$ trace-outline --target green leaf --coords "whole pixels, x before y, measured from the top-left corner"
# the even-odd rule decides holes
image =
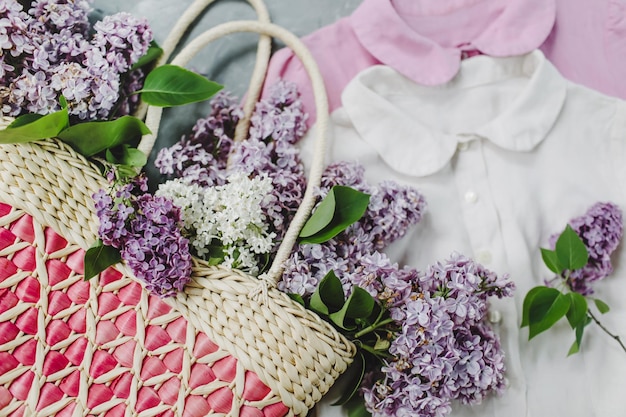
[[[28,113],[30,114],[25,114],[16,118],[8,127],[9,128],[14,128],[22,126],[31,123],[44,117],[44,115],[36,114]]]
[[[303,306],[307,306],[305,304],[305,301],[301,295],[296,293],[288,293],[288,295],[290,298]]]
[[[163,65],[151,71],[146,78],[144,84],[143,89],[138,92],[142,94],[142,100],[151,105],[162,107],[169,107],[182,105],[206,100],[214,95],[224,87],[196,73],[175,65]]]
[[[106,160],[111,163],[119,165],[123,165],[133,167],[143,167],[147,162],[147,158],[145,154],[137,149],[125,144],[112,149],[107,149],[106,154]]]
[[[141,57],[139,59],[130,69],[133,70],[140,68],[157,60],[163,53],[163,49],[153,40],[150,45],[146,53]]]
[[[312,236],[320,232],[331,224],[332,221],[335,214],[336,206],[335,192],[331,190],[317,206],[303,227],[300,232],[299,237],[303,238]]]
[[[88,280],[92,278],[109,267],[122,261],[121,260],[120,251],[113,247],[104,245],[100,239],[93,246],[86,251],[84,258],[84,279]]]
[[[374,308],[375,302],[374,298],[364,289],[357,286],[352,286],[352,292],[340,310],[329,315],[329,317],[333,323],[345,330],[354,330],[356,326],[347,323],[346,319],[361,319],[369,317],[371,315]]]
[[[44,116],[39,115],[27,114],[19,117],[6,128],[0,131],[0,144],[17,143],[21,143],[39,140],[49,138],[57,137],[61,131],[67,127],[69,123],[69,118],[67,108],[65,107],[58,111]]]
[[[601,314],[605,314],[610,311],[610,307],[603,301],[599,299],[594,299],[594,304],[595,302],[596,307]]]
[[[209,257],[207,261],[208,265],[211,266],[217,266],[221,264],[224,260],[224,258],[222,257]]]
[[[115,168],[117,178],[122,179],[131,179],[137,176],[137,170],[134,168],[130,166],[124,165],[117,165]]]
[[[565,294],[560,293],[557,289],[546,288],[534,297],[529,308],[529,340],[551,327],[566,314],[570,306],[570,298]]]
[[[566,317],[572,329],[576,329],[580,323],[584,323],[587,316],[588,307],[586,299],[580,294],[575,292],[571,292],[567,294],[570,300],[570,306],[568,311]]]
[[[569,350],[567,356],[574,354],[579,352],[582,340],[584,329],[589,322],[587,319],[587,315],[583,321],[579,322],[575,329],[575,340]]]
[[[565,268],[562,268],[559,262],[556,252],[552,250],[541,248],[542,258],[545,264],[549,269],[557,274],[561,274]]]
[[[555,250],[559,263],[564,269],[573,270],[579,269],[585,266],[588,261],[588,252],[583,242],[576,232],[572,229],[570,225],[567,225],[565,229],[558,238],[555,246]]]
[[[361,395],[356,395],[349,401],[343,406],[347,412],[347,417],[372,417],[371,413],[367,411],[364,400]]]
[[[376,338],[377,338],[376,342],[374,346],[374,350],[387,351],[392,343],[387,339],[385,339],[381,338],[378,334],[376,334]]]
[[[369,203],[370,196],[350,187],[342,186],[334,186],[323,200],[319,204],[300,232],[300,238],[303,243],[322,243],[332,238],[360,219],[365,212]]]
[[[124,144],[138,143],[142,136],[151,132],[144,123],[137,118],[130,116],[124,116],[115,120],[107,121],[86,122],[77,124],[64,130],[58,135],[60,139],[69,144],[80,153],[86,156],[92,156],[102,151]]]
[[[567,356],[571,356],[571,355],[579,352],[580,346],[580,345],[576,339],[572,344],[568,352]]]
[[[354,378],[349,379],[349,384],[345,388],[343,395],[336,401],[331,405],[344,405],[353,398],[358,391],[362,381],[365,374],[366,365],[366,361],[363,353],[359,351],[356,356],[350,370],[351,374],[354,373]]]
[[[532,304],[535,297],[549,287],[542,286],[538,286],[531,289],[526,295],[523,302],[522,322],[521,325],[522,328],[528,326],[530,323],[529,315],[530,317],[530,307]]]
[[[327,315],[340,309],[344,305],[345,297],[341,282],[332,269],[320,282],[314,293],[312,295],[310,301],[310,308],[315,311],[321,314]]]

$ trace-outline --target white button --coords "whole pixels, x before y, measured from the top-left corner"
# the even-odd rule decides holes
[[[496,324],[500,323],[502,319],[502,315],[500,311],[498,310],[490,310],[488,313],[488,319],[491,323]]]
[[[474,203],[478,200],[478,194],[472,190],[470,190],[466,192],[464,197],[466,202],[469,203],[473,204]]]
[[[469,149],[469,142],[459,142],[457,146],[457,149],[460,151],[465,151]]]
[[[477,261],[482,264],[489,264],[492,260],[492,253],[486,250],[482,250],[477,253]]]

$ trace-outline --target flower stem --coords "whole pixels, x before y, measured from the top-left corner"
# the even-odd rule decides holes
[[[612,333],[597,319],[591,311],[587,311],[589,315],[592,319],[605,333],[618,342],[622,349],[626,352],[626,347],[619,336]]]
[[[353,337],[358,338],[362,336],[372,332],[381,327],[385,325],[393,322],[394,320],[390,318],[389,318],[382,321],[376,323],[358,332]]]

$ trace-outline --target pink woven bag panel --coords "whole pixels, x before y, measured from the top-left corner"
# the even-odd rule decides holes
[[[293,414],[253,372],[245,371],[236,359],[218,347],[204,333],[198,332],[178,313],[158,298],[143,291],[140,284],[128,278],[119,270],[111,268],[89,282],[83,279],[83,249],[71,244],[50,228],[37,224],[30,215],[0,202],[0,415],[5,416],[174,416],[238,415],[242,417],[281,417]]]

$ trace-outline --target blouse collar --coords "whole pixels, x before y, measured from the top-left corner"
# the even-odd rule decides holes
[[[555,0],[454,0],[441,2],[429,0],[365,0],[348,18],[360,43],[380,62],[393,68],[413,81],[427,85],[442,84],[452,79],[459,69],[462,57],[479,53],[499,57],[525,54],[539,47],[551,32],[556,16]],[[420,34],[413,26],[423,28]]]
[[[560,113],[566,97],[567,82],[539,50],[526,55],[508,58],[498,58],[479,56],[463,61],[459,75],[449,83],[438,87],[428,87],[417,85],[391,68],[384,66],[374,66],[360,73],[345,89],[342,96],[343,107],[358,134],[375,149],[383,160],[396,171],[410,176],[425,176],[435,173],[447,165],[455,153],[459,144],[476,139],[485,139],[506,150],[522,152],[530,151],[543,141],[555,123]],[[421,105],[428,104],[430,94],[436,89],[449,90],[453,93],[464,90],[468,91],[479,86],[489,89],[489,105],[503,107],[497,117],[477,127],[455,132],[443,132],[429,126],[407,111],[406,105],[417,108]],[[504,105],[497,82],[521,78],[523,85],[521,91],[508,105]],[[480,108],[466,108],[462,115],[453,115],[472,121],[480,117]],[[399,107],[386,98],[403,95],[403,108]]]

